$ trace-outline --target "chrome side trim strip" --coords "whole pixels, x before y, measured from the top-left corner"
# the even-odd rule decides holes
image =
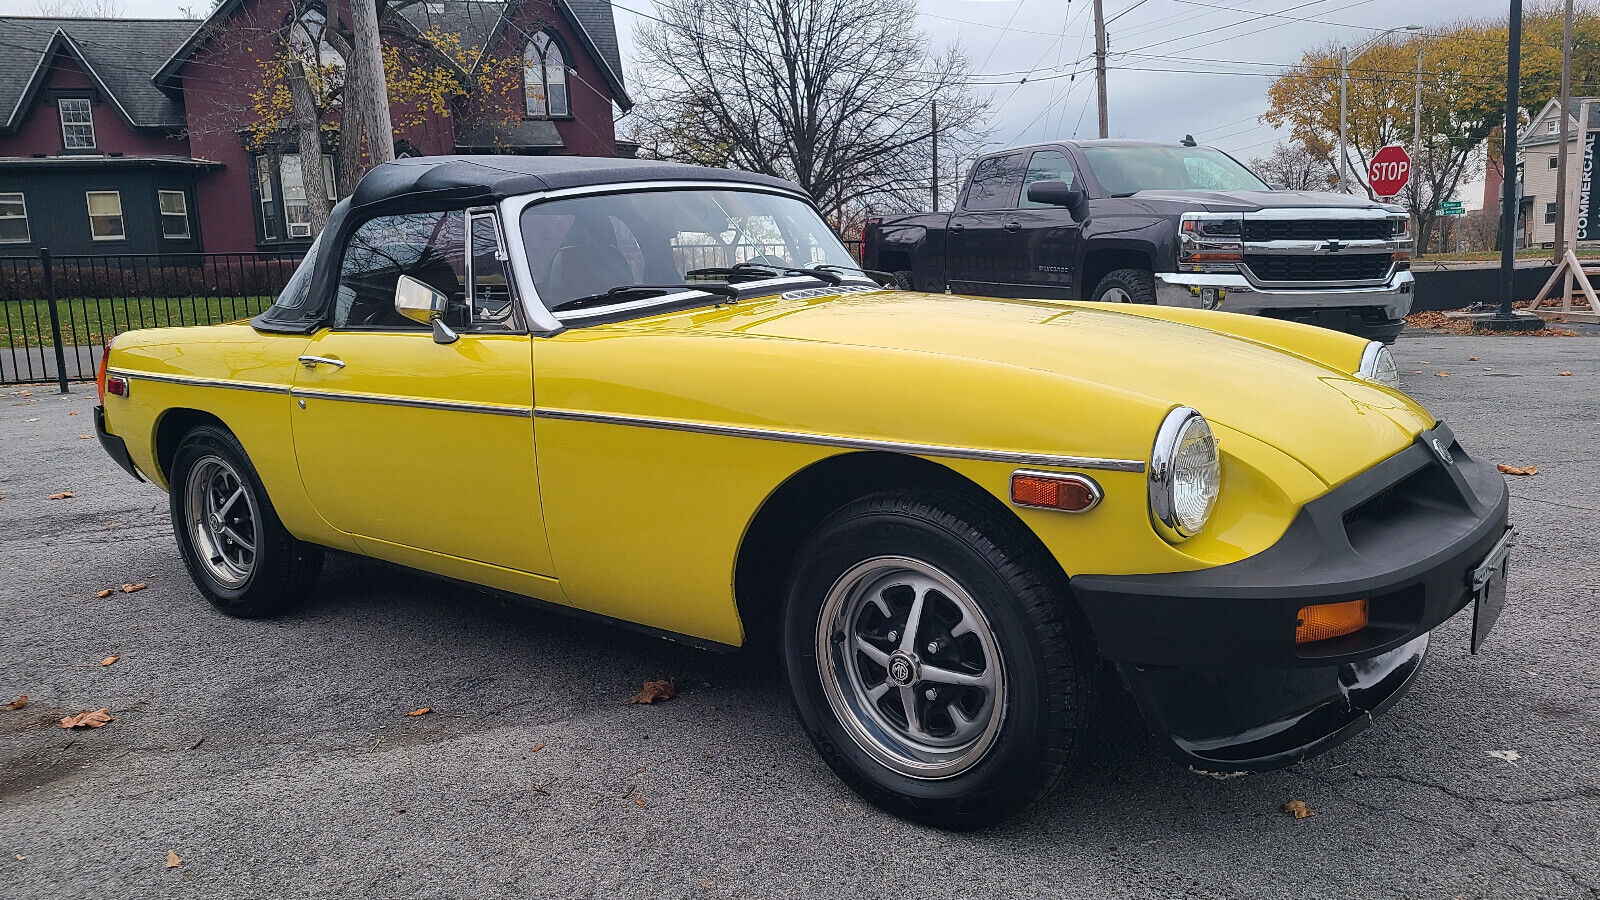
[[[414,398],[384,395],[329,391],[295,388],[289,392],[296,398],[309,398],[380,405],[507,416],[527,418],[533,412],[526,407]]]
[[[119,375],[129,379],[188,385],[271,393],[289,393],[290,389],[287,385],[277,385],[254,382],[204,378],[154,373],[121,369],[108,369],[108,373]]]
[[[912,453],[918,455],[1029,465],[1038,465],[1142,473],[1145,469],[1144,461],[978,449],[788,431],[542,407],[537,407],[534,411],[535,418],[652,428],[702,434],[750,438],[858,450],[877,450]]]

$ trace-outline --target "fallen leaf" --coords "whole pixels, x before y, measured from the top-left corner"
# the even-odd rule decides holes
[[[51,495],[47,498],[50,500],[63,500],[75,497],[74,493],[70,491],[66,491]]]
[[[1430,361],[1425,360],[1421,360],[1421,364],[1426,365],[1430,364]]]
[[[10,702],[7,707],[11,710],[19,710],[25,708],[28,704],[28,698],[26,694],[20,694],[18,698]]]
[[[1520,467],[1503,464],[1497,464],[1497,470],[1504,474],[1519,476],[1530,476],[1537,475],[1539,470],[1537,466],[1526,466]]]
[[[430,706],[416,709],[405,714],[407,717],[415,717],[427,714],[433,712]]]
[[[93,439],[92,435],[85,434],[81,434],[77,437],[80,439],[86,440]]]
[[[120,659],[120,654],[114,654],[103,659],[100,665],[103,667],[110,666]]]
[[[645,807],[645,802],[642,797],[636,797],[636,805],[639,807]]]
[[[1564,377],[1567,376],[1571,376],[1574,374],[1570,371],[1562,371],[1557,374]]]
[[[1489,756],[1505,761],[1513,763],[1522,757],[1516,750],[1506,749],[1508,750],[1494,750],[1486,751]]]
[[[1302,801],[1298,800],[1291,800],[1284,804],[1282,808],[1284,812],[1292,814],[1297,819],[1303,819],[1317,815]]]
[[[657,680],[648,680],[643,683],[643,689],[631,697],[629,702],[633,704],[650,704],[655,702],[673,699],[676,695],[675,686],[673,680],[669,678]]]
[[[80,411],[75,410],[69,412],[69,416],[76,416],[80,414]]]
[[[1450,373],[1447,371],[1442,371],[1435,373],[1436,377],[1449,377]]]
[[[93,711],[85,711],[75,716],[64,717],[60,721],[61,728],[70,729],[79,727],[98,728],[115,720],[109,714],[108,707]]]
[[[121,586],[120,590],[124,593],[131,593],[144,590],[149,586],[146,582],[140,582],[138,583],[126,583]]]
[[[1478,357],[1474,356],[1469,356],[1467,361],[1478,361],[1479,359]]]
[[[24,861],[28,858],[25,856],[17,853],[16,858],[19,861]]]
[[[166,868],[176,868],[182,865],[183,860],[175,851],[169,850],[166,855]]]
[[[103,599],[112,595],[114,591],[110,589],[103,589],[95,592],[94,596],[99,599]]]
[[[546,745],[545,743],[541,743],[532,748],[531,752],[538,752],[542,750]]]

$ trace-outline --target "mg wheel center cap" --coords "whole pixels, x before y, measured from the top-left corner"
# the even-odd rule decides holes
[[[917,681],[918,669],[917,662],[909,655],[902,653],[896,653],[890,659],[887,666],[887,677],[890,682],[901,687],[909,686]]]

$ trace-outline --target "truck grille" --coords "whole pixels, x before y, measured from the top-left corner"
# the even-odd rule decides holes
[[[1387,219],[1252,219],[1247,216],[1244,221],[1244,240],[1250,242],[1282,240],[1313,240],[1317,241],[1338,240],[1389,240],[1392,236],[1392,222]]]
[[[1391,265],[1390,254],[1363,253],[1308,255],[1247,254],[1245,263],[1259,280],[1273,282],[1371,281],[1386,278]]]

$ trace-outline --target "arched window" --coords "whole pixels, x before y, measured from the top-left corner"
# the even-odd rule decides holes
[[[542,118],[570,115],[564,56],[560,47],[547,33],[541,31],[534,35],[524,48],[524,81],[526,112],[528,116]]]

